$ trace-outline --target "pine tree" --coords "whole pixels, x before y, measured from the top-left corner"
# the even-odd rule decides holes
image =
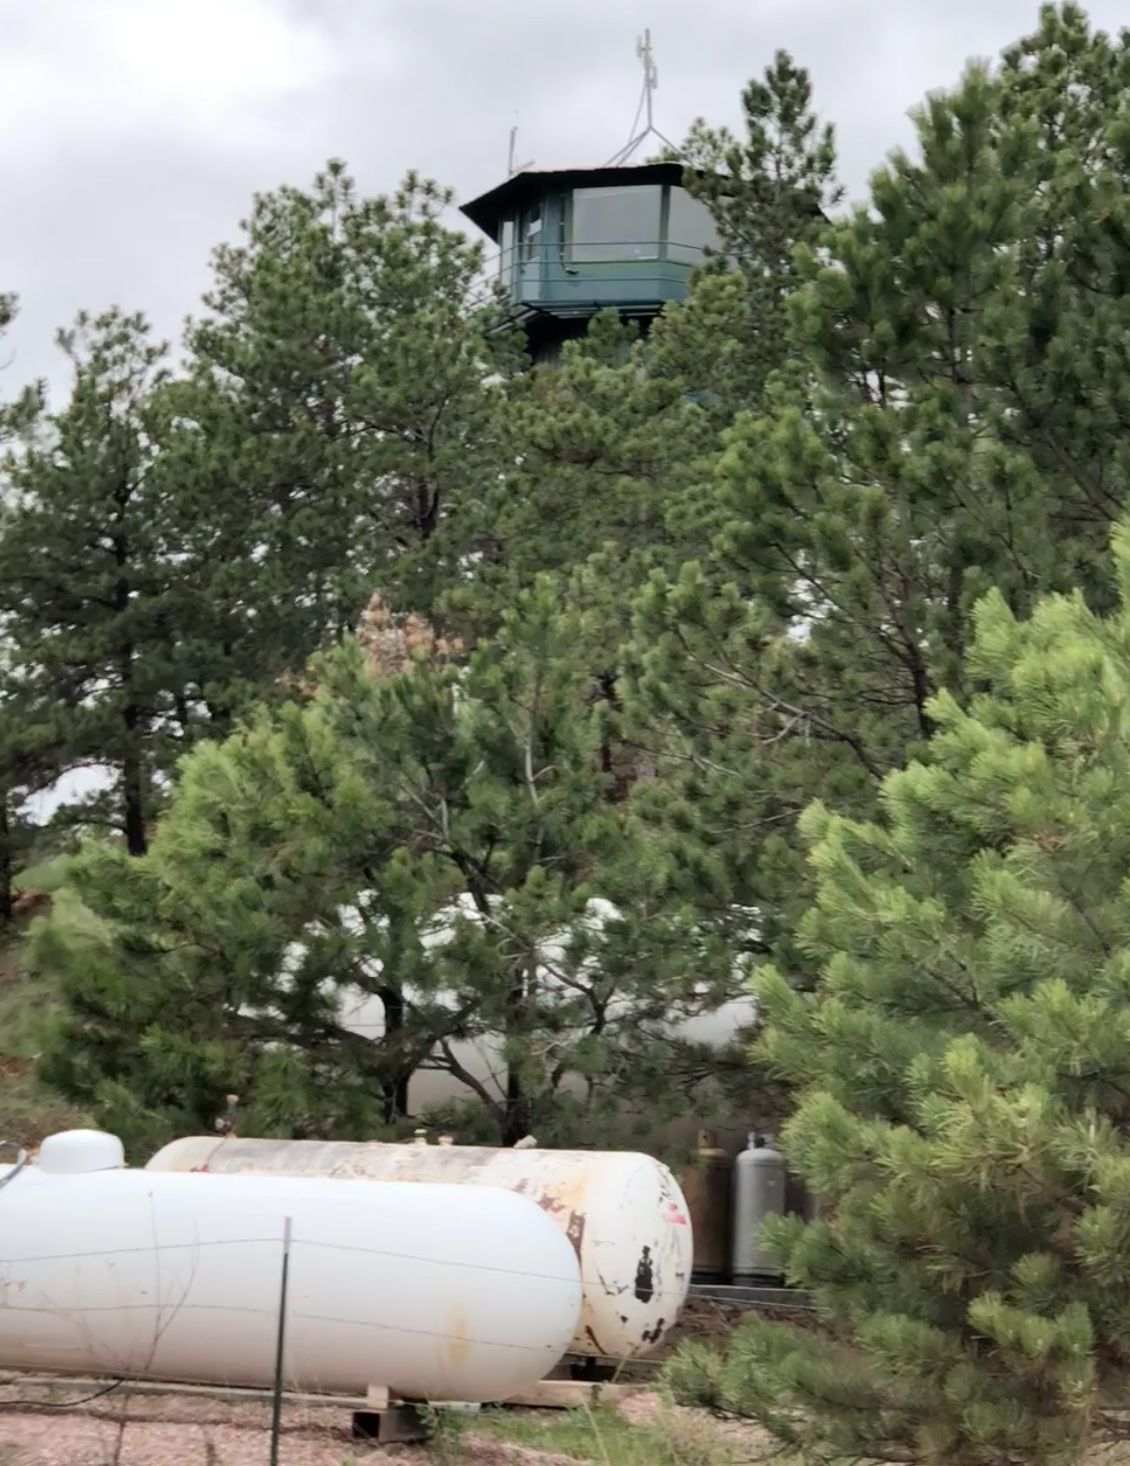
[[[134,862],[107,845],[90,845],[71,863],[68,887],[35,941],[35,966],[62,994],[57,1032],[45,1044],[44,1075],[141,1148],[178,1129],[210,1123],[228,1091],[243,1095],[247,1125],[263,1133],[364,1136],[404,1122],[414,1072],[439,1070],[462,1085],[468,1099],[450,1118],[460,1132],[512,1143],[531,1131],[544,1142],[575,1139],[585,1127],[631,1123],[623,1110],[646,1105],[648,1120],[677,1111],[687,1091],[708,1081],[698,1047],[678,1039],[678,1019],[709,1010],[741,987],[727,950],[665,897],[644,831],[607,797],[601,758],[601,711],[580,695],[585,671],[571,652],[576,632],[548,578],[521,599],[492,641],[465,659],[419,620],[399,621],[377,602],[354,640],[320,662],[306,699],[263,714],[254,724],[189,756],[148,855]],[[467,1062],[468,1043],[492,1055],[498,1079],[482,1078]],[[345,1020],[367,999],[360,1029]]]
[[[766,970],[757,985],[766,1020],[761,1057],[800,1092],[784,1134],[788,1157],[823,1198],[821,1221],[771,1228],[793,1281],[812,1290],[827,1331],[819,1334],[770,1325],[747,1328],[727,1361],[683,1360],[682,1384],[753,1412],[812,1461],[862,1458],[973,1466],[1078,1462],[1090,1442],[1122,1431],[1130,1308],[1126,1263],[1130,1033],[1128,1026],[1130,819],[1130,525],[1115,537],[1120,604],[1104,619],[1077,595],[1042,600],[1028,620],[1017,620],[996,591],[978,606],[967,674],[982,689],[965,709],[947,693],[928,704],[935,732],[921,759],[883,780],[880,818],[862,822],[814,805],[804,819],[817,895],[800,937],[821,970],[818,991],[800,995],[782,971]]]
[[[7,748],[26,764],[32,747],[56,776],[85,764],[108,772],[109,789],[72,802],[67,818],[120,830],[131,854],[143,853],[155,804],[155,782],[181,747],[191,721],[176,647],[184,600],[176,498],[155,466],[154,398],[162,381],[164,348],[151,342],[142,318],[113,312],[93,320],[84,317],[59,340],[75,366],[71,399],[60,413],[29,409],[21,413],[22,450],[9,456],[6,466],[8,508],[0,537],[0,611],[8,644],[6,691],[15,724],[35,724],[8,736]]]
[[[683,146],[687,190],[710,208],[718,235],[716,253],[697,282],[685,313],[673,313],[661,352],[715,409],[731,416],[738,409],[759,410],[768,379],[789,360],[788,303],[800,280],[795,259],[799,248],[820,241],[828,212],[841,200],[843,191],[835,178],[836,154],[833,128],[813,111],[811,76],[784,51],[779,51],[760,79],[751,79],[743,93],[744,139],[698,119]]]
[[[65,770],[51,735],[54,708],[44,701],[42,693],[24,677],[14,678],[7,667],[0,670],[0,932],[18,913],[18,877],[22,868],[31,861],[42,832],[29,807],[29,800],[49,789]]]
[[[509,380],[500,396],[496,420],[497,470],[476,500],[468,503],[437,542],[436,551],[448,567],[442,609],[445,621],[463,635],[490,634],[515,598],[545,572],[568,577],[596,554],[617,579],[619,606],[605,652],[624,635],[626,600],[649,564],[678,564],[696,541],[673,544],[667,525],[670,508],[718,449],[717,428],[687,396],[684,382],[672,373],[655,372],[650,344],[639,339],[638,328],[608,311],[594,318],[585,337],[566,344],[559,363],[536,367]]]
[[[20,856],[26,844],[26,824],[22,812],[28,771],[23,740],[24,718],[16,706],[15,691],[6,675],[0,685],[0,820],[0,929],[11,920],[14,912],[14,881]],[[0,293],[0,336],[13,320],[16,309],[15,296]],[[0,536],[4,531],[7,509],[0,503]],[[3,424],[3,437],[11,431],[11,420]]]
[[[361,198],[341,163],[331,162],[308,191],[287,187],[256,197],[239,243],[218,248],[205,313],[188,329],[188,379],[177,389],[172,433],[164,451],[174,460],[182,494],[198,496],[208,507],[196,552],[214,609],[215,680],[222,688],[244,683],[253,694],[279,673],[300,671],[308,654],[353,629],[375,583],[393,586],[402,604],[429,611],[436,587],[414,557],[465,500],[477,493],[492,452],[490,375],[506,368],[510,338],[489,333],[490,295],[481,295],[481,250],[440,223],[450,195],[411,173],[392,197]]]
[[[973,67],[953,94],[932,96],[917,116],[918,155],[897,154],[872,178],[871,201],[793,252],[798,287],[787,304],[793,359],[770,379],[759,412],[736,417],[715,475],[681,506],[683,519],[720,526],[703,565],[653,577],[639,603],[633,698],[641,731],[650,728],[666,811],[685,852],[701,833],[697,866],[716,856],[727,877],[729,903],[758,910],[767,941],[784,941],[807,897],[799,853],[787,832],[814,795],[867,815],[882,777],[932,734],[931,698],[943,684],[960,694],[970,609],[993,584],[1019,613],[1045,591],[1081,584],[1100,607],[1109,581],[1105,537],[1127,498],[1124,419],[1130,333],[1122,274],[1129,265],[1119,99],[1130,76],[1130,44],[1090,33],[1077,7],[1044,10],[1039,31],[1009,54],[995,76]]]

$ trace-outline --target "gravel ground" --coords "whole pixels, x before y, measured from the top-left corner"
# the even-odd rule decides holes
[[[269,1402],[226,1402],[194,1397],[129,1393],[125,1388],[99,1400],[62,1409],[36,1403],[20,1406],[11,1404],[19,1387],[0,1389],[0,1466],[267,1466],[270,1416]],[[405,1448],[379,1448],[351,1439],[349,1412],[333,1407],[288,1404],[283,1411],[280,1466],[342,1466],[345,1461],[361,1466],[398,1460],[405,1466]],[[17,1398],[31,1402],[48,1399],[46,1390],[27,1389]],[[52,1393],[56,1401],[84,1395],[56,1388]]]
[[[96,1401],[89,1400],[89,1386],[81,1390],[58,1384],[50,1388],[0,1385],[0,1466],[268,1466],[270,1409],[268,1401],[232,1402],[196,1396],[130,1393],[126,1387]],[[283,1410],[279,1466],[375,1466],[395,1462],[402,1466],[433,1466],[437,1458],[425,1447],[406,1445],[375,1446],[352,1438],[350,1412],[338,1406],[287,1404]],[[573,1458],[498,1441],[474,1438],[473,1429],[460,1441],[458,1466],[576,1466]],[[63,1400],[75,1400],[74,1406],[57,1408]]]
[[[126,1386],[92,1401],[90,1385],[72,1386],[60,1382],[48,1387],[19,1382],[0,1385],[0,1466],[268,1466],[270,1407],[268,1400],[227,1401],[200,1395],[139,1393]],[[402,1466],[434,1466],[438,1458],[425,1447],[406,1445],[377,1446],[352,1438],[350,1412],[339,1405],[288,1403],[283,1409],[280,1466],[375,1466],[395,1462]],[[458,1447],[458,1466],[575,1466],[575,1459],[530,1447],[476,1437],[471,1422]],[[625,1398],[618,1408],[625,1418],[641,1424],[663,1407],[650,1390]],[[765,1437],[746,1425],[719,1431],[741,1448],[740,1459],[755,1460]],[[698,1412],[677,1411],[690,1421]]]

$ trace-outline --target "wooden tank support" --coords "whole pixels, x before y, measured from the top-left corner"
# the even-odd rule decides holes
[[[430,1434],[430,1425],[424,1413],[417,1406],[401,1403],[392,1403],[381,1409],[354,1411],[352,1417],[352,1438],[372,1441],[380,1444],[399,1443],[414,1443],[426,1440]]]

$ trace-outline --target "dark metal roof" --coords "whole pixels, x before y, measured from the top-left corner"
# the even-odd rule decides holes
[[[629,166],[522,171],[494,188],[461,206],[461,212],[493,240],[498,242],[502,218],[513,215],[519,205],[553,192],[560,192],[579,187],[597,187],[654,183],[680,183],[685,171],[683,163],[673,161]]]

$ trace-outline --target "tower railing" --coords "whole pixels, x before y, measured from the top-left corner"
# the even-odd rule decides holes
[[[524,303],[566,306],[590,297],[593,302],[614,304],[621,291],[626,304],[640,303],[646,297],[660,302],[670,297],[667,292],[689,280],[694,271],[722,256],[710,246],[673,239],[653,240],[618,240],[547,242],[527,251],[519,244],[505,251],[496,251],[484,260],[481,286],[474,293],[471,303],[482,303],[499,289],[513,306]],[[593,251],[592,258],[576,259],[576,251]]]

